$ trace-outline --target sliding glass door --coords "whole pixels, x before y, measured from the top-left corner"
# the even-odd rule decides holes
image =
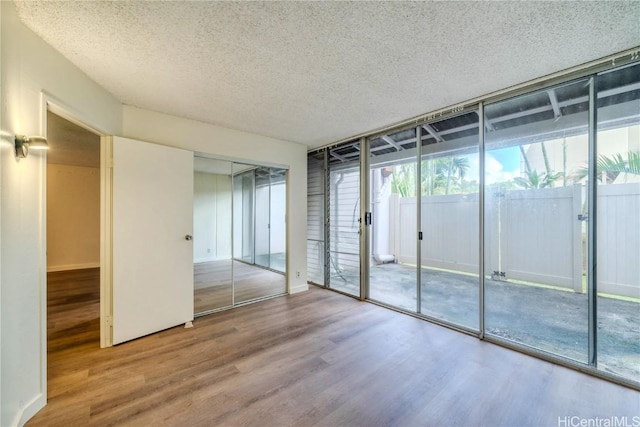
[[[582,362],[587,362],[589,329],[587,275],[585,268],[585,244],[590,240],[586,228],[585,195],[590,184],[572,168],[588,164],[589,91],[591,80],[584,79],[487,105],[485,109],[485,208],[484,212],[485,258],[485,334],[494,336]]]
[[[598,75],[596,87],[597,105],[597,181],[598,185],[596,198],[597,248],[596,254],[597,272],[597,363],[598,369],[640,382],[640,67],[640,63]],[[634,87],[636,96],[628,91]],[[586,169],[579,169],[580,174],[584,173]]]
[[[370,209],[372,220],[370,235],[371,245],[369,279],[369,295],[370,299],[411,311],[417,311],[417,224],[416,207],[419,188],[417,184],[417,165],[416,132],[415,127],[374,138],[369,141],[370,187]]]
[[[442,321],[475,330],[479,327],[478,299],[479,219],[479,190],[478,111],[471,111],[466,113],[422,125],[420,130],[421,136],[420,187],[421,197],[420,212],[421,248],[419,261],[421,276],[421,296],[420,313]]]

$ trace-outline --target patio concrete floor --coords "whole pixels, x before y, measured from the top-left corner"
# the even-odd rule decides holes
[[[504,281],[486,280],[485,285],[485,329],[486,333],[586,363],[588,347],[588,332],[587,295],[566,291]],[[640,382],[640,303],[604,297],[598,297],[598,368]],[[422,313],[437,318],[474,329],[478,329],[478,278],[470,275],[422,268],[421,272],[422,278]],[[370,274],[370,293],[371,299],[412,311],[416,311],[416,267],[393,264],[372,266]],[[331,287],[354,294],[358,291],[358,271],[341,271],[339,275],[332,271]]]

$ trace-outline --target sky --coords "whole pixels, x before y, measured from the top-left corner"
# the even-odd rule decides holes
[[[490,184],[508,181],[520,175],[520,153],[519,149],[516,145],[515,147],[509,147],[496,150],[487,151],[485,154],[485,183]],[[469,169],[466,176],[470,180],[479,180],[479,155],[474,155],[469,157]]]

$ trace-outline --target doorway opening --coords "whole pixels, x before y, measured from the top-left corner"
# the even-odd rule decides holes
[[[46,199],[47,257],[47,364],[49,396],[54,396],[58,380],[64,377],[72,367],[64,365],[69,353],[100,346],[100,136],[47,110],[46,115],[46,133],[50,149],[47,155]]]

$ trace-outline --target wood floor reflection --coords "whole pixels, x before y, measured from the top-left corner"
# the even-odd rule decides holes
[[[194,313],[199,313],[232,305],[232,281],[231,260],[221,260],[194,264]],[[238,261],[233,261],[235,297],[236,304],[258,298],[286,293],[286,281],[284,275]]]

